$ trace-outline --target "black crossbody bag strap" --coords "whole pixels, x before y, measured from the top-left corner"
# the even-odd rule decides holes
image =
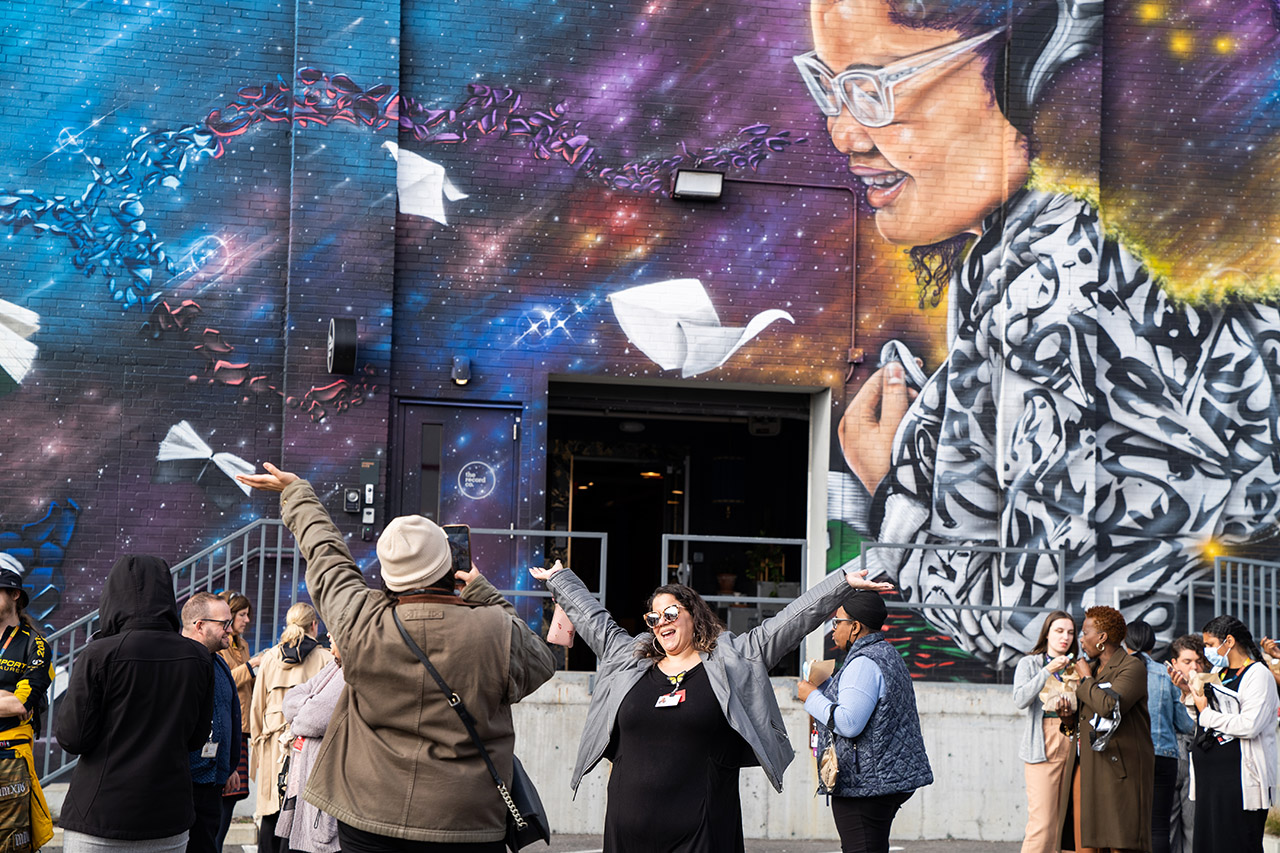
[[[444,694],[451,708],[455,710],[479,751],[500,794],[512,817],[520,829],[524,829],[526,824],[496,768],[485,745],[475,729],[474,719],[459,696],[451,689],[429,660],[427,656],[411,637],[393,607],[392,612],[396,626],[403,640],[423,665]]]

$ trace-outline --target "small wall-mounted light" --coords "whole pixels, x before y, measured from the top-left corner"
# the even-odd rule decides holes
[[[719,172],[677,169],[674,177],[671,194],[672,199],[688,199],[715,200],[720,198],[723,190],[724,174]]]
[[[471,366],[469,357],[463,356],[454,356],[452,359],[451,378],[454,383],[460,386],[468,384],[471,378]]]

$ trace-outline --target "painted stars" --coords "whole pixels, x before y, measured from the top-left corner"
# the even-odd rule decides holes
[[[521,319],[519,327],[522,330],[512,345],[527,345],[542,346],[561,332],[566,338],[572,339],[569,323],[576,317],[585,312],[588,306],[572,301],[555,309],[540,308],[527,312]]]

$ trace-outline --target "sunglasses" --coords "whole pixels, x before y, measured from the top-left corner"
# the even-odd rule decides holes
[[[681,608],[674,604],[669,606],[659,613],[654,611],[649,612],[644,615],[644,622],[651,628],[655,628],[662,624],[674,622],[679,616]]]

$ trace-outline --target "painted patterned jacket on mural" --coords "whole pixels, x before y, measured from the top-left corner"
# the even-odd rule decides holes
[[[1235,303],[1219,308],[1175,304],[1131,255],[1105,235],[1096,208],[1068,195],[1023,190],[989,218],[951,286],[948,324],[949,356],[910,407],[895,436],[891,469],[870,505],[869,531],[881,542],[955,544],[955,550],[880,550],[873,553],[911,602],[1056,607],[1058,564],[1056,553],[1008,555],[1003,566],[990,554],[964,550],[970,544],[1066,551],[1068,594],[1080,605],[1118,601],[1127,619],[1142,618],[1165,633],[1173,628],[1180,595],[1203,566],[1207,544],[1254,541],[1275,533],[1280,505],[1280,308],[1273,304]],[[983,660],[1004,665],[1034,643],[1037,624],[1017,615],[933,610],[926,615]]]

